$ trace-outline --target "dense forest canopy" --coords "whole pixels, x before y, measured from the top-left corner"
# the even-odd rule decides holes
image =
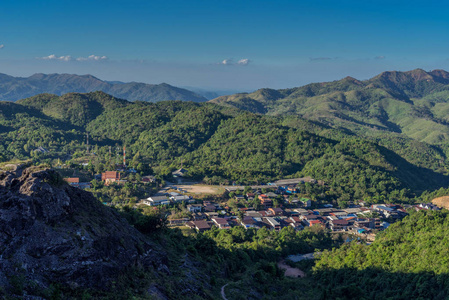
[[[356,241],[330,251],[324,250],[314,269],[314,275],[326,289],[329,298],[352,299],[352,295],[357,294],[360,299],[405,299],[409,298],[422,299],[446,299],[449,295],[449,284],[448,246],[449,236],[446,231],[449,224],[449,211],[423,211],[412,214],[401,221],[391,225],[389,229],[379,234],[371,245],[365,245]]]
[[[104,170],[113,162],[119,163],[118,155],[123,147],[127,147],[128,163],[141,170],[152,170],[163,176],[167,176],[182,164],[188,171],[191,178],[215,184],[222,183],[259,184],[282,178],[310,176],[326,183],[325,194],[328,200],[343,202],[358,200],[368,200],[372,202],[395,201],[408,201],[416,193],[448,186],[446,146],[431,145],[403,136],[399,139],[392,136],[356,136],[352,133],[294,116],[278,117],[261,115],[223,107],[208,103],[169,101],[155,103],[131,102],[115,98],[102,92],[84,94],[73,93],[60,96],[45,94],[21,100],[16,103],[1,102],[0,129],[2,159],[57,159],[65,161],[79,157],[96,162],[96,172]],[[87,132],[91,153],[86,156]],[[41,146],[49,152],[36,151]]]

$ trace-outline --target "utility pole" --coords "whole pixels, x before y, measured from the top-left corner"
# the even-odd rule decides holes
[[[124,146],[123,149],[123,167],[126,168],[126,146]]]

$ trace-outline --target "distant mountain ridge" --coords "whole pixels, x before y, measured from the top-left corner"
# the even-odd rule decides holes
[[[376,135],[378,131],[402,133],[411,138],[433,144],[449,141],[449,73],[443,70],[435,70],[428,72],[421,69],[416,69],[408,72],[390,71],[384,72],[368,80],[360,81],[350,76],[337,81],[309,84],[301,87],[277,90],[269,89],[260,89],[252,93],[242,93],[228,96],[224,96],[211,100],[212,103],[246,110],[257,113],[272,115],[296,115],[309,120],[317,121],[335,128],[343,128],[362,135]]]
[[[208,101],[205,97],[186,89],[175,87],[165,83],[159,84],[149,84],[134,82],[129,83],[106,81],[101,80],[91,75],[59,74],[46,74],[38,73],[26,78],[9,76],[5,74],[0,74],[0,100],[9,101],[15,101],[44,93],[55,94],[59,96],[68,93],[85,93],[97,91],[101,91],[117,97],[131,101],[139,100],[149,102],[155,102],[167,100],[177,100],[199,102]]]

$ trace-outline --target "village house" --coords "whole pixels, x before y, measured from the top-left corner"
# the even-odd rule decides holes
[[[218,228],[223,229],[227,229],[231,228],[227,220],[223,218],[215,217],[211,219],[212,220]]]
[[[279,222],[273,218],[271,217],[266,217],[265,219],[272,228],[276,230],[280,230],[281,228],[281,226]]]
[[[240,224],[246,228],[246,229],[251,228],[258,228],[257,223],[257,222],[253,217],[249,216],[244,216],[240,223],[242,223]]]
[[[142,182],[146,183],[150,183],[155,182],[155,176],[151,175],[146,175],[148,176],[143,176],[141,179]]]
[[[276,198],[278,195],[276,193],[272,192],[269,192],[265,194],[267,197],[272,198]]]
[[[248,211],[246,211],[245,215],[247,216],[259,218],[261,217],[261,214],[260,213],[253,210],[250,211],[249,209]]]
[[[118,183],[120,180],[120,173],[116,171],[107,171],[101,174],[101,179],[104,183],[106,186],[111,184],[112,183]]]
[[[262,194],[258,196],[259,200],[261,201],[261,205],[262,205],[266,208],[268,208],[273,207],[273,203],[271,199],[266,195],[264,194]]]
[[[299,199],[303,206],[304,207],[311,207],[311,200],[307,198],[302,198],[300,199]]]
[[[180,226],[186,224],[189,220],[189,218],[182,218],[178,219],[169,219],[169,225],[172,226]]]
[[[203,207],[203,208],[205,212],[215,212],[217,209],[218,208],[214,205],[212,204],[208,204]]]
[[[299,190],[296,186],[290,185],[292,186],[288,186],[285,190],[285,193],[290,194],[295,194],[299,192]]]
[[[78,177],[74,177],[70,178],[64,178],[65,181],[71,186],[82,189],[91,188],[92,184],[89,182],[80,182]]]
[[[284,215],[284,211],[280,208],[269,208],[267,211],[267,212],[269,215],[278,216],[282,216]]]
[[[371,218],[358,218],[354,220],[354,227],[362,228],[366,228],[373,229],[375,228],[375,219]]]
[[[311,227],[315,225],[317,225],[323,227],[324,227],[324,223],[320,220],[322,219],[315,219],[317,220],[313,220],[307,221],[308,225],[307,226]]]
[[[170,203],[169,199],[165,196],[152,196],[145,199],[143,199],[142,202],[143,203],[150,206],[165,205]]]
[[[290,220],[289,225],[293,227],[296,230],[303,230],[304,228],[304,226],[303,226],[300,218],[296,216],[292,216],[287,220]]]
[[[342,210],[344,211],[348,214],[358,214],[362,212],[361,208],[347,208]]]
[[[194,212],[192,216],[194,221],[199,220],[203,220],[207,219],[207,218],[206,214],[205,214],[201,212]]]
[[[220,216],[219,215],[219,213],[217,212],[205,212],[204,214],[208,217],[211,218]]]
[[[294,212],[296,212],[300,215],[306,215],[310,214],[310,211],[300,208],[293,209]]]
[[[431,203],[421,203],[417,206],[427,210],[442,210],[439,207]]]
[[[348,220],[340,219],[336,219],[338,220],[330,220],[329,223],[329,228],[333,231],[345,231],[349,229],[350,223],[349,224]]]
[[[200,204],[188,204],[190,205],[186,205],[188,206],[186,207],[189,212],[201,212],[202,210],[202,205]]]
[[[172,171],[172,175],[174,178],[178,183],[182,181],[183,179],[183,178],[187,176],[187,170],[186,170],[182,168],[181,168],[177,170],[173,172]]]
[[[194,227],[197,231],[202,232],[211,229],[211,225],[206,221],[202,220],[203,221],[194,221],[192,222]]]
[[[347,215],[349,214],[343,211],[336,211],[331,213],[328,215],[334,216],[340,219],[349,217],[354,216],[356,215]]]
[[[79,186],[79,178],[77,177],[73,177],[71,178],[64,178],[64,179],[68,184],[72,186],[77,187]]]
[[[323,219],[323,217],[318,215],[310,214],[311,215],[301,216],[300,217],[302,223],[306,228],[306,226],[310,227],[317,224],[322,225],[324,224]]]
[[[176,196],[171,196],[170,199],[174,202],[176,203],[177,202],[189,201],[191,198],[189,196],[183,195],[179,195],[179,194]]]
[[[334,208],[319,208],[321,209],[316,209],[315,208],[314,213],[316,213],[322,216],[329,216],[331,213],[336,212],[340,211]]]

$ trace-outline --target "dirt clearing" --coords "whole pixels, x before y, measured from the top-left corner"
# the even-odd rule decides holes
[[[212,194],[216,195],[223,194],[224,190],[223,188],[219,186],[199,185],[176,185],[177,189],[187,193],[198,194]]]
[[[449,196],[442,196],[444,197],[439,197],[432,200],[432,203],[440,207],[444,208],[449,209]]]
[[[300,277],[305,277],[306,275],[303,271],[297,268],[294,268],[286,264],[284,260],[280,261],[277,264],[280,269],[285,270],[284,276],[293,277],[297,278]]]

